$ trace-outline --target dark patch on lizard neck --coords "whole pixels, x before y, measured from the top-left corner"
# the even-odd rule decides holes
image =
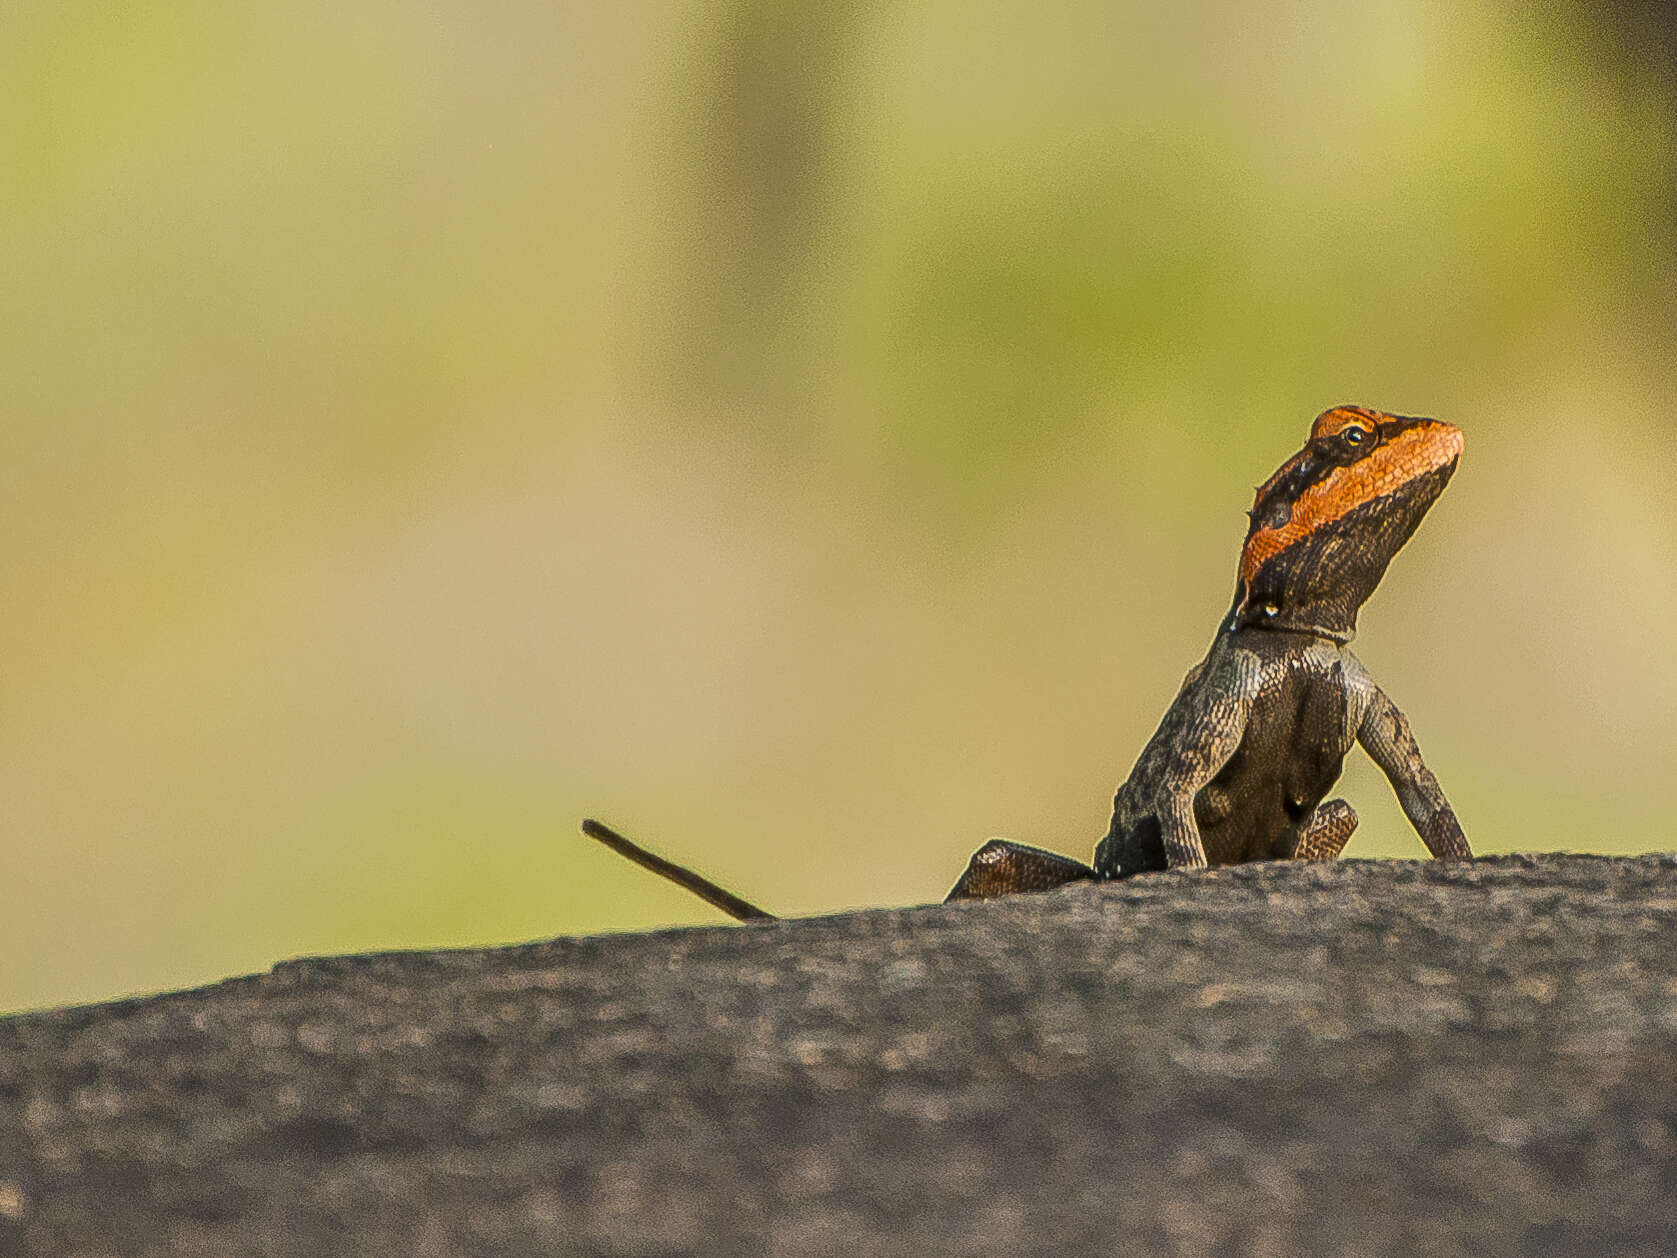
[[[1323,624],[1289,618],[1282,613],[1272,618],[1249,613],[1242,618],[1238,604],[1228,614],[1220,627],[1220,632],[1232,635],[1248,632],[1277,638],[1298,637],[1325,642],[1338,647],[1347,646],[1357,635],[1354,627],[1348,630],[1335,628]]]

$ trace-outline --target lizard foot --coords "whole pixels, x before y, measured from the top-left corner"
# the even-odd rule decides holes
[[[973,855],[966,870],[945,900],[993,898],[1016,893],[1045,891],[1072,881],[1096,878],[1094,870],[1081,862],[1049,851],[1000,839],[992,839]]]
[[[1289,855],[1294,859],[1325,862],[1337,859],[1358,825],[1358,816],[1350,804],[1340,797],[1326,801],[1318,806]]]

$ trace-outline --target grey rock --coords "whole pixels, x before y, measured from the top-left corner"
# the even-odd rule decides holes
[[[0,1254],[102,1255],[949,1254],[1469,1254],[1677,1253],[1677,858],[1555,856],[1440,863],[1266,864],[1069,887],[1046,895],[734,927],[575,939],[492,950],[386,954],[297,961],[202,990],[0,1019]]]

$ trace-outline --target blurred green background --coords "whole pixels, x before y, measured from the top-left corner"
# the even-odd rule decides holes
[[[467,5],[171,2],[7,5],[0,12],[0,300],[0,584],[0,1009],[69,1002],[208,980],[301,953],[479,943],[719,918],[576,835],[592,813],[786,914],[939,899],[980,841],[998,833],[1088,857],[1128,767],[1226,608],[1251,491],[1335,402],[1448,417],[1469,434],[1460,474],[1363,615],[1359,653],[1404,707],[1478,850],[1669,848],[1677,680],[1672,398],[1677,389],[1673,80],[1646,12],[1449,3],[861,3],[857,0]],[[1365,818],[1350,855],[1423,855],[1379,775],[1355,753],[1343,786]]]

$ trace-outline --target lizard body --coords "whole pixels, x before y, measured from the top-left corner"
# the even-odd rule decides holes
[[[1349,648],[1360,609],[1453,474],[1464,442],[1460,430],[1445,422],[1342,406],[1316,417],[1305,444],[1257,490],[1240,559],[1234,600],[1203,660],[1190,673],[1114,799],[1111,822],[1091,865],[1042,849],[995,839],[976,852],[948,899],[982,898],[1044,889],[1081,879],[1113,879],[1151,870],[1200,867],[1274,858],[1330,860],[1338,857],[1357,825],[1356,813],[1343,799],[1325,799],[1353,745],[1359,742],[1389,779],[1409,820],[1431,853],[1439,859],[1471,859],[1470,845],[1401,714]],[[591,820],[583,830],[746,921],[773,917],[696,874],[654,856]]]
[[[1401,714],[1349,648],[1358,612],[1452,475],[1462,448],[1461,430],[1439,420],[1388,415],[1358,407],[1337,407],[1316,418],[1306,444],[1257,490],[1231,605],[1204,660],[1192,670],[1117,794],[1108,833],[1098,844],[1092,867],[1000,839],[981,848],[949,898],[980,898],[1090,877],[1117,878],[1148,870],[1226,864],[1268,858],[1333,859],[1356,826],[1356,814],[1344,800],[1324,800],[1353,744],[1360,742],[1391,782],[1410,821],[1435,858],[1470,859],[1470,846]]]

